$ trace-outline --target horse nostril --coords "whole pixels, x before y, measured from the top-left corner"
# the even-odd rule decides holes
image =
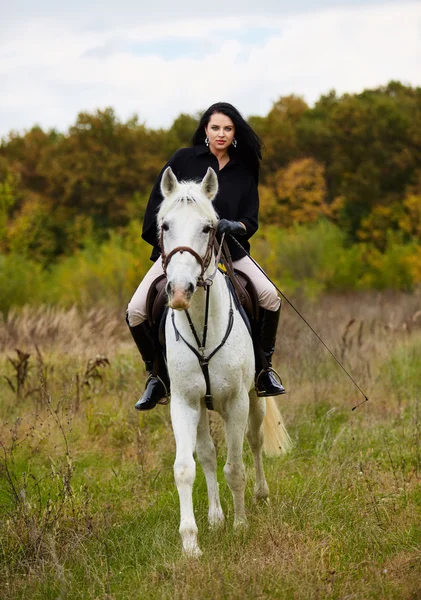
[[[193,294],[194,290],[194,285],[191,283],[189,283],[186,287],[186,292],[189,294]]]
[[[166,294],[168,295],[172,294],[172,287],[171,282],[167,282],[166,287]]]

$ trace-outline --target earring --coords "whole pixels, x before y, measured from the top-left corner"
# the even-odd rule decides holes
[[[236,139],[237,138],[233,138],[232,143],[233,147],[236,148],[238,143]]]
[[[205,141],[206,146],[209,146],[209,138],[210,137],[206,136]]]

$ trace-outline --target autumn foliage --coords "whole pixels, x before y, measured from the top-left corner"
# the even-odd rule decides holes
[[[392,81],[387,86],[357,94],[337,95],[333,92],[320,98],[313,108],[297,96],[280,97],[265,117],[250,117],[249,121],[265,142],[260,185],[261,229],[252,250],[260,261],[272,256],[270,271],[281,283],[289,281],[299,286],[312,279],[315,289],[351,289],[369,287],[413,289],[421,280],[421,90]],[[130,286],[134,286],[148,267],[148,249],[139,242],[140,226],[151,186],[167,158],[178,148],[188,145],[197,122],[197,115],[180,115],[169,129],[151,130],[135,118],[123,123],[110,108],[93,114],[81,113],[67,132],[45,131],[36,127],[22,134],[11,132],[0,145],[0,310],[29,301],[80,302],[97,300],[88,290],[109,289],[113,277],[119,282],[124,296],[112,300],[126,302]],[[332,258],[321,271],[303,279],[299,245],[306,237],[313,239],[317,232],[328,237]],[[276,249],[281,246],[291,259],[287,272]],[[315,257],[325,243],[320,238],[312,252]],[[78,280],[84,282],[77,294],[69,292]],[[20,285],[14,281],[15,273],[21,273]],[[102,264],[101,272],[93,273],[97,264]],[[26,279],[31,293],[24,292]]]

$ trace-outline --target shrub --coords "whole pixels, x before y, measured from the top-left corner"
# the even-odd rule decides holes
[[[15,305],[19,306],[29,303],[36,303],[40,301],[40,294],[45,282],[45,276],[40,265],[21,255],[13,253],[9,255],[0,255],[0,312],[7,314],[11,307]]]
[[[288,229],[280,229],[275,226],[267,227],[263,233],[259,233],[253,244],[254,257],[282,289],[293,291],[299,290],[307,295],[312,296],[324,291],[345,291],[363,289],[391,289],[411,291],[420,280],[420,246],[414,242],[404,244],[400,236],[392,232],[388,232],[386,249],[382,252],[371,244],[363,243],[348,245],[345,233],[333,224],[324,219],[315,224],[294,226]]]
[[[286,230],[268,226],[263,234],[259,234],[257,241],[254,245],[256,259],[267,269],[268,274],[278,282],[281,287],[292,291],[299,289],[314,295],[330,287],[339,268],[339,262],[344,253],[344,235],[335,225],[323,220],[313,225],[298,225]],[[354,281],[345,281],[344,287],[354,287]]]
[[[85,249],[66,259],[54,267],[50,274],[49,287],[50,298],[44,299],[66,306],[70,306],[74,304],[85,307],[94,305],[125,306],[143,277],[151,265],[149,260],[150,248],[141,240],[139,224],[133,223],[125,236],[111,232],[109,240],[99,245],[92,243],[86,246]]]

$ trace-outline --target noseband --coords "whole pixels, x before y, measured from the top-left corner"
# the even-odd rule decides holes
[[[167,267],[172,257],[177,253],[189,252],[194,257],[201,267],[201,272],[197,280],[197,285],[200,287],[204,287],[209,284],[203,279],[206,271],[210,264],[212,257],[215,243],[216,229],[211,227],[207,248],[203,258],[194,250],[187,246],[179,246],[170,251],[168,255],[164,253],[163,244],[164,231],[161,227],[160,238],[160,243],[163,272],[167,277]]]

